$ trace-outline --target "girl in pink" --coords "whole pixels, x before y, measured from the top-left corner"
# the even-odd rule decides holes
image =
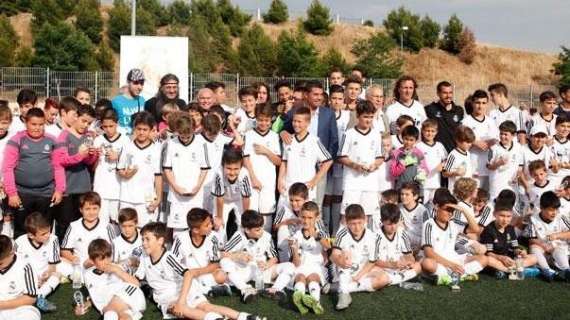
[[[402,130],[401,134],[403,141],[403,146],[393,151],[390,162],[390,172],[394,179],[396,191],[400,189],[405,182],[416,182],[420,187],[420,196],[423,196],[423,184],[427,178],[428,170],[424,154],[416,145],[419,139],[419,130],[414,126],[407,126]]]

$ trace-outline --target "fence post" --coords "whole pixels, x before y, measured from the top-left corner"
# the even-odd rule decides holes
[[[194,92],[193,83],[193,72],[190,72],[189,85],[189,101],[193,101],[193,90]]]
[[[240,78],[239,73],[236,73],[236,92],[239,92],[240,88]],[[236,105],[240,106],[239,105],[239,95],[236,95]]]
[[[49,98],[50,88],[50,71],[49,66],[46,70],[46,98]]]
[[[337,13],[336,16],[336,24],[340,24],[340,14]]]
[[[95,94],[95,101],[98,101],[98,71],[95,71],[95,90],[94,88]]]
[[[4,96],[4,89],[5,85],[4,78],[4,68],[0,68],[0,92],[1,96]]]
[[[261,9],[259,8],[257,8],[257,21],[261,21]]]
[[[532,108],[534,108],[534,101],[533,92],[534,94],[533,90],[533,86],[534,85],[530,84],[530,98],[529,109]]]

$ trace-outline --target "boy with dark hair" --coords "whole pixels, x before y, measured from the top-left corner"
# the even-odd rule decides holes
[[[523,173],[521,181],[525,189],[528,189],[534,182],[529,170],[529,166],[531,162],[539,160],[544,162],[547,168],[547,173],[556,172],[558,168],[557,160],[553,156],[552,148],[546,145],[549,138],[547,131],[542,125],[538,124],[533,126],[529,133],[529,143],[525,146],[522,147],[523,155],[522,153],[523,163]]]
[[[33,90],[25,88],[19,91],[18,95],[16,100],[19,107],[19,117],[13,119],[10,128],[10,137],[18,132],[26,129],[25,122],[26,117],[27,113],[30,109],[35,108],[37,103],[37,94]]]
[[[426,204],[431,203],[435,190],[441,187],[441,174],[445,161],[447,158],[447,152],[444,146],[441,142],[435,140],[438,132],[438,122],[432,119],[428,119],[423,122],[421,130],[421,140],[417,145],[418,149],[422,151],[426,160],[427,174],[423,187],[423,203]]]
[[[132,208],[124,208],[119,211],[117,221],[120,231],[120,235],[112,239],[113,253],[113,262],[122,265],[125,270],[133,274],[138,266],[140,257],[142,253],[142,240],[137,229],[138,219],[136,210]]]
[[[555,123],[556,132],[554,136],[554,141],[552,147],[552,159],[556,160],[552,168],[551,178],[552,178],[554,184],[560,184],[565,177],[570,175],[570,144],[568,141],[570,134],[570,117],[563,114],[558,116]]]
[[[528,188],[527,195],[528,193],[529,203],[530,209],[532,213],[538,213],[540,210],[540,199],[542,195],[546,192],[551,191],[556,191],[559,186],[554,184],[548,177],[548,170],[546,164],[541,160],[536,160],[529,163],[528,168],[530,175],[534,181]]]
[[[241,105],[235,112],[232,119],[238,122],[237,131],[243,136],[247,132],[256,127],[256,104],[258,95],[257,90],[253,87],[250,86],[239,89],[238,95]]]
[[[168,232],[165,224],[158,222],[150,222],[141,229],[145,253],[141,259],[141,263],[135,275],[139,280],[146,280],[153,291],[153,299],[162,313],[165,319],[182,318],[213,320],[225,317],[240,320],[262,320],[262,318],[245,313],[241,313],[229,308],[209,303],[202,293],[202,290],[193,284],[195,275],[181,264],[173,253],[167,250],[165,246],[166,237]]]
[[[508,90],[505,84],[499,83],[489,85],[488,89],[491,100],[497,108],[490,111],[489,116],[494,121],[496,128],[506,121],[511,121],[515,126],[515,132],[519,143],[524,145],[526,142],[526,126],[528,115],[523,112],[520,108],[512,105],[508,99]]]
[[[504,189],[515,190],[519,178],[522,174],[523,160],[521,146],[513,141],[516,133],[516,125],[511,121],[504,121],[499,127],[500,134],[498,143],[494,145],[489,149],[487,167],[490,171],[489,178],[489,191],[491,199],[495,199],[499,193]]]
[[[207,211],[200,208],[192,208],[187,215],[187,222],[189,230],[176,236],[172,247],[172,251],[176,256],[180,258],[181,263],[194,275],[195,279],[203,288],[203,294],[210,296],[231,295],[231,290],[229,285],[225,284],[227,277],[220,267],[221,253],[221,244],[216,235],[212,230],[212,215]]]
[[[557,97],[555,93],[551,91],[545,91],[540,94],[539,98],[540,104],[539,111],[537,114],[533,115],[529,122],[528,134],[530,134],[534,126],[539,126],[546,130],[547,140],[547,145],[551,146],[552,142],[552,138],[556,132],[555,126],[557,115],[553,113],[557,103]]]
[[[77,111],[81,103],[72,97],[67,96],[62,98],[59,102],[58,111],[59,109],[59,119],[53,124],[45,126],[45,132],[57,137],[61,134],[61,132],[70,128],[74,124],[77,119]]]
[[[336,67],[333,67],[329,72],[328,77],[330,86],[337,85],[342,86],[344,82],[344,79],[343,72],[340,68]]]
[[[420,188],[419,196],[423,198],[423,184],[425,181],[429,172],[428,171],[426,160],[422,151],[416,147],[419,139],[419,130],[414,126],[406,126],[402,132],[403,146],[393,151],[391,157],[390,171],[395,181],[394,189],[400,189],[404,183],[411,182],[415,182],[419,184]]]
[[[559,93],[561,100],[562,100],[558,106],[554,111],[554,112],[557,116],[561,116],[563,115],[567,117],[568,118],[570,118],[570,85],[562,85],[559,89]]]
[[[548,281],[552,281],[555,277],[559,277],[563,279],[570,280],[570,268],[568,258],[568,240],[570,240],[570,222],[566,216],[559,215],[558,211],[561,205],[559,197],[553,191],[547,191],[540,198],[540,213],[530,217],[530,222],[525,230],[526,235],[529,239],[530,252],[535,255],[538,261],[538,266],[541,270],[543,277]],[[551,268],[547,258],[551,259],[557,271]]]
[[[456,128],[455,135],[455,147],[449,154],[443,169],[442,174],[443,176],[448,178],[448,186],[451,191],[455,182],[460,177],[472,177],[475,170],[471,160],[470,150],[475,139],[475,134],[471,128],[461,125]]]
[[[263,291],[272,298],[281,302],[285,302],[286,296],[284,289],[294,275],[295,269],[294,265],[290,262],[286,262],[278,263],[277,254],[270,234],[263,230],[264,219],[258,212],[251,210],[247,210],[241,217],[241,231],[236,232],[233,236],[226,244],[224,248],[224,257],[220,263],[223,270],[227,273],[230,280],[241,292],[242,302],[247,303],[251,302],[258,293],[256,289],[251,286],[247,282],[261,276],[265,284],[274,281],[272,287]]]
[[[36,301],[37,291],[37,279],[32,267],[28,262],[14,253],[12,241],[10,238],[4,235],[0,235],[0,317],[3,319],[14,319],[41,320],[41,313],[33,306]]]
[[[421,250],[422,227],[424,222],[429,219],[428,212],[424,205],[420,203],[420,186],[414,182],[406,182],[401,186],[400,193],[400,201],[399,212],[401,212],[403,227],[406,233],[410,248],[416,253]]]
[[[345,80],[343,84],[345,87],[345,102],[348,110],[352,111],[356,110],[357,106],[360,101],[359,97],[362,92],[362,80],[358,77],[350,76]]]
[[[84,87],[76,87],[73,92],[73,97],[79,101],[82,105],[90,105],[91,103],[91,92],[88,88]]]

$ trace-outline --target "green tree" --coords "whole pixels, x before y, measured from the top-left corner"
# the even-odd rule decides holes
[[[3,1],[1,2],[0,3],[0,15],[4,15],[9,16],[15,15],[21,11],[21,10],[18,5],[18,3],[9,1]]]
[[[458,57],[461,61],[467,64],[471,64],[474,60],[476,56],[476,40],[474,34],[469,28],[465,27],[460,37],[459,43],[460,51]]]
[[[313,0],[307,11],[307,19],[303,23],[305,30],[310,33],[316,35],[328,35],[332,32],[334,28],[330,16],[330,9],[327,7],[321,4],[319,0]]]
[[[120,39],[121,35],[130,34],[130,10],[126,3],[122,0],[115,0],[113,7],[109,11],[108,29],[107,31],[109,39],[109,44],[112,49],[116,52],[118,52],[120,48]]]
[[[105,71],[114,71],[114,60],[113,51],[105,41],[101,41],[98,46],[95,58],[100,70]]]
[[[448,22],[443,31],[443,37],[441,47],[444,50],[449,52],[453,54],[458,54],[461,49],[459,44],[462,32],[464,27],[463,24],[457,15],[453,14],[450,18]]]
[[[243,32],[245,27],[251,20],[251,16],[241,11],[238,6],[233,6],[229,0],[218,0],[217,4],[222,20],[229,28],[232,35],[236,37],[241,36]]]
[[[271,76],[275,73],[276,56],[275,47],[272,41],[264,32],[262,28],[258,24],[254,24],[249,30],[247,30],[241,38],[238,48],[239,68],[239,72],[244,75],[267,76]]]
[[[291,32],[283,31],[278,38],[277,45],[277,64],[278,74],[284,76],[317,76],[322,72],[322,67],[319,62],[318,52],[314,45],[307,40],[305,34],[302,32]]]
[[[18,37],[8,18],[4,15],[0,15],[0,66],[13,66],[15,60],[19,38]]]
[[[89,37],[92,42],[97,44],[101,41],[102,35],[101,35],[103,28],[103,22],[99,8],[99,0],[80,0],[76,6],[75,10],[76,14],[76,20],[75,25],[77,29],[85,33]]]
[[[155,24],[159,26],[163,26],[167,25],[170,21],[170,17],[169,17],[167,9],[160,3],[160,0],[137,0],[137,9],[143,8],[152,18]],[[137,17],[138,19],[138,12]]]
[[[396,10],[391,11],[383,23],[389,36],[398,44],[399,44],[403,38],[403,48],[417,53],[424,45],[424,39],[420,25],[420,16],[412,13],[404,7],[401,7]],[[404,26],[409,29],[404,30]]]
[[[570,48],[563,46],[561,48],[562,52],[558,56],[559,61],[553,64],[555,74],[560,75],[560,85],[570,85]]]
[[[156,23],[155,18],[152,13],[142,8],[138,8],[136,14],[137,17],[136,22],[136,35],[156,35]]]
[[[176,24],[185,25],[189,23],[191,14],[190,10],[191,10],[190,6],[185,1],[181,0],[175,0],[169,5],[167,10],[170,17],[170,24]]]
[[[263,21],[266,23],[279,24],[285,22],[289,19],[288,10],[287,6],[284,1],[280,0],[272,0],[268,12],[263,15]]]
[[[77,1],[75,0],[55,0],[55,2],[60,9],[64,17],[66,18],[72,15]]]
[[[33,15],[32,26],[34,32],[43,26],[44,23],[54,24],[60,21],[65,19],[64,11],[58,4],[56,0],[32,0],[31,5],[31,12]]]
[[[355,66],[361,68],[368,77],[375,78],[384,78],[391,79],[399,77],[402,73],[403,61],[392,53],[393,49],[396,47],[396,43],[392,38],[380,32],[379,32],[368,39],[364,39],[356,42],[351,51],[356,57],[356,61]]]
[[[33,58],[34,58],[34,54],[31,48],[27,46],[20,46],[16,53],[15,61],[15,65],[19,67],[28,67],[32,66]]]
[[[439,39],[441,28],[439,24],[426,15],[421,19],[420,23],[420,27],[422,34],[423,40],[423,44],[425,47],[434,48],[437,46]]]
[[[208,32],[208,25],[204,17],[198,15],[190,20],[190,26],[188,31],[189,45],[189,68],[194,72],[209,72],[215,70],[216,66],[223,63],[223,59],[217,54],[213,39]]]
[[[33,61],[34,65],[65,71],[96,70],[98,67],[93,55],[94,49],[93,45],[86,35],[64,21],[60,21],[53,25],[46,23],[39,30],[34,40],[35,55]]]
[[[321,65],[324,72],[321,76],[327,76],[327,73],[334,67],[340,68],[344,74],[348,72],[350,67],[346,60],[340,52],[334,48],[330,48],[321,58]]]
[[[365,26],[374,27],[374,22],[371,20],[367,20],[365,21],[364,21],[363,25]]]

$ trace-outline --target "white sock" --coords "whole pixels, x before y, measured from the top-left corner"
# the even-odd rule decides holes
[[[449,275],[448,271],[443,265],[439,264],[437,264],[437,269],[436,267],[435,275],[440,276],[442,276]]]
[[[315,300],[320,301],[320,294],[321,290],[320,285],[318,282],[313,281],[311,282],[310,282],[308,286],[309,288],[309,292],[310,294]]]
[[[103,315],[103,319],[106,320],[118,320],[119,318],[118,314],[114,311],[108,311]]]
[[[306,291],[306,286],[304,282],[297,282],[296,284],[295,282],[294,289],[295,291],[299,291],[303,293],[307,292]]]
[[[371,278],[367,277],[365,277],[358,282],[358,291],[364,291],[373,292],[374,290],[372,286],[372,282]]]
[[[399,272],[395,274],[390,273],[389,276],[391,285],[396,285],[414,278],[418,274],[416,274],[415,270],[411,269],[400,272]]]
[[[217,313],[213,312],[209,312],[204,316],[204,320],[216,320],[222,318],[223,318],[223,316]],[[241,320],[245,318],[242,318],[240,319],[238,315],[238,320]]]
[[[249,315],[249,314],[244,312],[240,312],[238,315],[237,320],[247,320],[247,318]]]
[[[476,274],[482,270],[483,268],[481,264],[477,261],[472,261],[464,265],[465,274]]]

